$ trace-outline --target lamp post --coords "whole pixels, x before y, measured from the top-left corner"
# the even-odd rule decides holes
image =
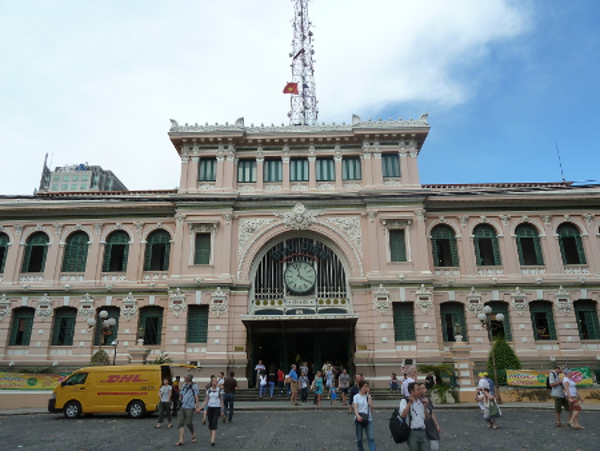
[[[117,365],[116,364],[117,350],[117,348],[119,341],[118,339],[114,339],[111,344],[114,348],[113,361],[113,366]]]
[[[502,403],[500,392],[500,388],[498,382],[498,378],[496,366],[496,361],[492,333],[494,329],[498,327],[497,325],[493,324],[492,320],[494,315],[492,313],[492,308],[489,306],[484,306],[481,313],[478,314],[477,317],[480,321],[482,326],[487,330],[489,344],[490,342],[491,350],[492,360],[494,372],[494,383],[497,388],[496,393],[497,402],[500,404]],[[495,315],[495,320],[501,323],[504,321],[504,316],[501,312]]]
[[[100,331],[100,350],[101,350],[107,336],[112,334],[113,328],[116,324],[116,318],[108,318],[109,314],[105,309],[99,312],[100,319],[102,322],[102,327]],[[96,331],[97,322],[93,317],[87,320],[88,327],[91,329],[94,329],[94,335]]]

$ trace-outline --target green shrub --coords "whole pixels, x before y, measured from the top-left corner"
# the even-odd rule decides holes
[[[90,365],[92,366],[96,366],[109,365],[111,364],[110,358],[107,353],[103,350],[102,349],[93,354],[93,355],[90,361]]]
[[[506,385],[506,369],[521,369],[521,364],[513,349],[507,341],[502,336],[498,336],[494,340],[492,347],[495,356],[497,375],[497,380],[500,385]],[[487,367],[490,378],[495,381],[496,380],[492,354],[492,350],[490,350],[487,363]]]

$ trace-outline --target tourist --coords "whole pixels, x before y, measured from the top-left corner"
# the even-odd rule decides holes
[[[435,385],[434,374],[430,372],[430,373],[427,374],[425,378],[425,384],[427,391],[431,391]]]
[[[266,371],[266,368],[262,361],[263,360],[258,360],[258,362],[254,369],[256,373],[256,381],[258,385],[259,380],[259,376],[261,371]]]
[[[325,379],[325,384],[328,390],[329,397],[331,397],[331,389],[334,385],[333,377],[333,373],[332,366],[329,364],[324,375]]]
[[[306,371],[302,371],[300,376],[299,381],[301,392],[301,399],[302,403],[306,403],[307,401],[309,386],[309,381],[308,377],[305,372]]]
[[[369,393],[369,383],[365,380],[361,380],[358,384],[359,391],[353,398],[353,408],[355,416],[355,428],[357,447],[357,451],[364,451],[363,442],[363,432],[366,431],[368,443],[369,451],[376,451],[376,446],[374,436],[372,413],[373,405],[371,396]]]
[[[298,380],[298,376],[296,370],[296,365],[292,363],[290,372],[288,376],[290,387],[290,401],[292,405],[298,406],[301,405],[297,402]]]
[[[270,398],[271,399],[273,399],[275,385],[277,382],[277,375],[273,366],[271,368],[267,376],[267,382],[269,390]]]
[[[208,427],[210,431],[210,438],[211,446],[215,446],[216,434],[217,432],[219,416],[224,416],[223,390],[217,385],[217,379],[211,379],[211,387],[206,392],[205,400],[202,406],[206,413],[204,423],[208,420]]]
[[[197,413],[200,413],[199,396],[199,390],[197,385],[192,382],[193,377],[190,373],[184,377],[184,383],[180,390],[180,405],[178,411],[178,417],[179,441],[174,445],[179,446],[184,446],[184,440],[185,426],[187,426],[192,436],[191,440],[193,444],[196,442],[196,435],[194,430],[193,421],[194,407]]]
[[[389,385],[391,393],[397,391],[399,387],[398,384],[398,379],[396,373],[393,372],[391,375]]]
[[[548,383],[551,388],[551,395],[554,401],[554,408],[556,415],[556,427],[565,427],[566,425],[561,422],[561,411],[564,409],[567,413],[568,419],[567,423],[570,423],[572,418],[572,413],[569,407],[569,402],[565,396],[563,382],[560,377],[562,370],[560,366],[556,366],[552,372],[551,371],[548,377]]]
[[[235,375],[234,371],[229,371],[229,377],[225,379],[223,386],[224,393],[223,397],[224,407],[224,411],[223,422],[227,423],[227,422],[231,423],[232,421],[234,410],[235,393],[238,387],[237,381],[234,377]]]
[[[348,403],[348,393],[350,385],[350,376],[344,368],[338,379],[338,388],[341,392],[342,396],[342,404],[347,407]]]
[[[364,379],[362,374],[360,373],[359,373],[355,375],[354,384],[351,388],[349,392],[348,410],[348,414],[352,414],[353,410],[353,398],[359,391],[359,382]]]
[[[160,402],[159,405],[159,415],[158,422],[154,428],[160,428],[162,424],[165,414],[166,414],[168,422],[167,427],[172,427],[171,405],[172,401],[172,393],[173,391],[168,378],[164,378],[163,384],[160,388],[158,393]]]
[[[427,407],[428,399],[422,396],[422,392],[421,383],[415,382],[410,382],[407,387],[409,397],[402,399],[399,406],[399,411],[401,418],[409,424],[411,430],[407,442],[410,451],[430,451],[429,441],[427,437],[425,420],[429,417],[429,410]]]
[[[315,391],[316,401],[316,403],[317,407],[321,407],[321,402],[324,389],[323,383],[323,379],[321,371],[318,371],[312,385],[311,389]]]
[[[565,395],[569,403],[569,410],[571,413],[571,418],[568,424],[574,429],[586,429],[580,425],[579,421],[579,417],[582,409],[579,403],[582,401],[577,391],[576,384],[571,378],[572,370],[568,369],[564,369],[563,385],[565,389]]]
[[[225,373],[223,372],[219,372],[219,375],[217,379],[217,385],[222,388],[225,378]]]
[[[489,388],[483,388],[480,393],[479,397],[480,405],[483,405],[483,419],[488,422],[488,427],[491,428],[496,429],[499,427],[495,420],[500,414],[495,398],[490,392]]]
[[[177,416],[178,411],[178,407],[180,395],[180,376],[176,376],[175,379],[172,384],[172,408],[173,416]]]
[[[436,417],[433,411],[433,404],[428,397],[428,402],[426,406],[428,410],[428,416],[425,421],[425,426],[427,438],[429,442],[430,448],[431,451],[439,451],[441,429],[438,422]],[[421,398],[426,397],[428,393],[427,384],[421,384],[422,392]]]
[[[277,382],[280,396],[283,395],[284,386],[285,374],[281,368],[279,368],[277,372]]]
[[[262,370],[259,374],[259,380],[258,378],[259,388],[259,399],[263,399],[262,398],[266,390],[267,384],[267,375],[266,371]]]
[[[402,385],[401,391],[403,396],[406,398],[410,397],[410,393],[408,387],[409,383],[414,383],[416,379],[417,371],[415,366],[409,366],[406,370],[405,378],[404,379]]]
[[[479,403],[480,410],[483,412],[485,409],[482,396],[484,388],[490,391],[490,387],[487,381],[486,376],[484,372],[481,372],[478,374],[479,380],[476,390],[476,396],[475,394],[476,399]]]

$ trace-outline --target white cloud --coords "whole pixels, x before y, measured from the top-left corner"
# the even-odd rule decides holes
[[[4,160],[0,173],[0,193],[30,193],[38,183],[44,153],[52,153],[54,166],[85,161],[113,170],[130,189],[174,188],[179,182],[179,160],[168,140],[169,117],[184,122],[231,122],[244,115],[247,123],[286,123],[290,100],[280,92],[290,77],[288,54],[292,37],[292,3],[280,0],[246,1],[176,1],[162,2],[73,2],[69,1],[5,2],[0,8],[0,52],[5,60],[0,66],[0,152]],[[323,121],[349,121],[352,113],[371,113],[390,103],[411,100],[431,101],[449,105],[462,102],[469,97],[472,81],[461,78],[460,70],[482,61],[490,43],[520,35],[526,28],[529,11],[525,4],[508,1],[394,1],[316,0],[309,5],[315,30],[317,92]]]

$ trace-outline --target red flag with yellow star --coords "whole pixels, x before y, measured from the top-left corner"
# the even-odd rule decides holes
[[[299,94],[298,87],[298,83],[290,82],[288,82],[284,88],[283,93],[286,94],[293,94],[297,95]]]

